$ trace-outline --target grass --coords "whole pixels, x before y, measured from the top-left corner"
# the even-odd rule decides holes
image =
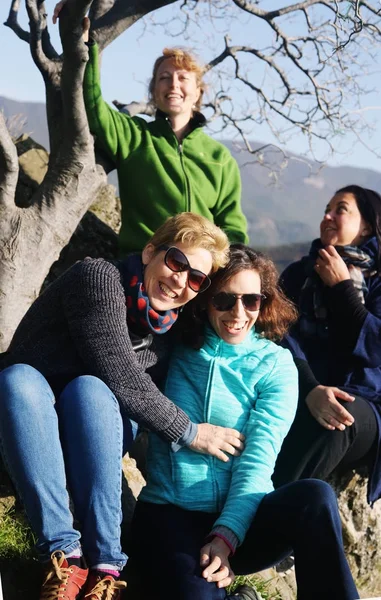
[[[246,584],[254,587],[256,591],[260,593],[263,599],[264,600],[282,600],[281,596],[277,593],[270,593],[269,589],[269,581],[266,581],[261,578],[254,575],[249,576],[237,576],[234,582],[228,589],[228,593],[232,594],[239,585]]]
[[[22,511],[12,509],[0,515],[0,568],[2,579],[3,594],[6,600],[18,600],[26,598],[30,600],[37,600],[41,581],[40,567],[37,561],[34,549],[35,539]]]
[[[0,518],[0,561],[16,559],[28,560],[34,557],[33,549],[35,541],[31,530],[26,521],[22,512],[16,512],[13,508],[3,514]]]

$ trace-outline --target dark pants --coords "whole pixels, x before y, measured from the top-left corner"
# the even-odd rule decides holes
[[[299,600],[321,600],[328,597],[337,600],[353,600],[359,597],[350,572],[343,549],[341,526],[335,494],[329,484],[313,479],[295,482],[266,495],[262,501],[244,541],[231,559],[231,565],[235,574],[248,574],[259,571],[274,565],[292,552],[294,556]],[[200,550],[218,515],[214,514],[184,510],[171,504],[161,505],[138,501],[131,531],[130,546],[126,549],[130,556],[127,566],[127,577],[128,583],[127,598],[142,600],[148,598],[159,600],[224,600],[228,597],[225,589],[221,589],[201,577]]]
[[[310,478],[327,479],[335,469],[344,472],[365,465],[371,470],[377,448],[378,426],[374,412],[368,401],[358,396],[353,403],[341,402],[346,409],[354,418],[354,423],[343,431],[337,430],[328,430],[321,426],[311,414],[304,400],[300,400],[295,420],[283,444],[277,460],[273,476],[273,481],[276,488],[290,482],[300,479]]]

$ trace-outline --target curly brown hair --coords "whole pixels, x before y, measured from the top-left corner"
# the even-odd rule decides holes
[[[244,270],[254,270],[259,274],[261,282],[261,291],[266,297],[262,302],[255,328],[256,332],[273,341],[281,339],[288,331],[290,327],[298,318],[298,313],[295,306],[284,294],[278,284],[278,273],[272,260],[266,255],[243,244],[236,243],[230,246],[228,264],[217,271],[208,290],[189,303],[185,308],[181,316],[182,332],[182,339],[186,344],[198,349],[202,346],[204,339],[204,332],[207,315],[206,309],[211,298],[222,289],[224,285],[236,274]]]

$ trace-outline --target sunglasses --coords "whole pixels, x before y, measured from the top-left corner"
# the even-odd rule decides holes
[[[167,267],[172,271],[177,273],[180,272],[188,271],[188,285],[192,291],[198,293],[203,292],[210,286],[211,282],[210,278],[207,275],[200,271],[191,267],[187,258],[183,252],[176,247],[173,246],[161,245],[158,250],[166,250],[166,253],[164,257],[164,261]]]
[[[265,300],[266,296],[262,294],[255,293],[238,295],[233,293],[224,292],[220,292],[212,297],[211,301],[214,308],[219,311],[228,311],[232,310],[236,303],[239,298],[242,302],[244,308],[250,311],[259,311],[263,300]]]

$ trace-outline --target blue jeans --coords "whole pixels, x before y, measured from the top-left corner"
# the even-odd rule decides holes
[[[31,366],[18,363],[0,372],[0,444],[5,463],[24,506],[37,540],[36,548],[42,560],[48,560],[53,551],[60,550],[68,553],[81,546],[89,566],[104,563],[112,565],[118,570],[122,569],[127,559],[120,546],[122,462],[123,446],[129,447],[133,438],[131,422],[127,419],[123,422],[117,400],[108,387],[94,376],[81,376],[71,381],[57,398],[43,375]],[[80,522],[81,534],[74,528],[67,489],[70,491],[75,517]]]
[[[332,488],[323,481],[309,479],[288,484],[266,495],[260,504],[244,540],[230,560],[232,570],[236,575],[249,574],[271,567],[293,552],[295,559],[295,569],[298,600],[321,600],[327,598],[338,600],[355,600],[359,597],[343,548],[341,524],[336,498]],[[127,598],[143,597],[158,600],[228,600],[226,589],[220,589],[213,583],[209,583],[201,576],[200,551],[219,514],[186,510],[170,504],[153,504],[139,501],[136,506],[128,549],[130,556],[126,574],[128,582]]]

